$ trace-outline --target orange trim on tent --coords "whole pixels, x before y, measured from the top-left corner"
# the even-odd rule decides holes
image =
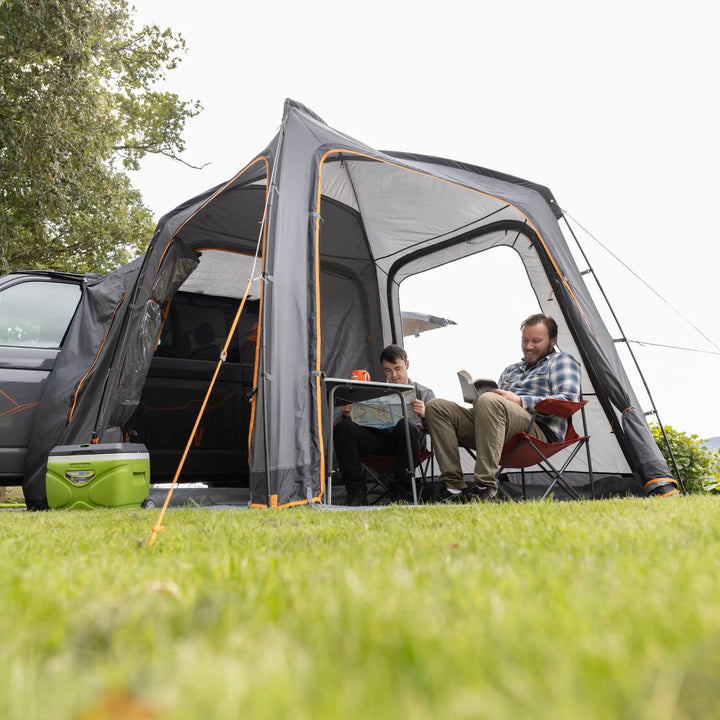
[[[563,277],[562,282],[563,284],[574,301],[580,312],[585,320],[588,327],[595,337],[595,332],[583,308],[567,281]],[[542,243],[546,250],[547,255],[548,255],[555,266],[554,261],[540,235],[538,235]]]
[[[320,295],[320,265],[319,260],[320,254],[319,247],[320,219],[319,215],[322,181],[322,177],[320,172],[318,182],[318,193],[317,200],[318,216],[315,220],[315,253],[314,264],[315,286],[316,338],[315,386],[316,390],[316,407],[320,456],[320,489],[319,500],[323,497],[325,489],[325,479],[326,465],[322,418],[322,409],[323,403],[321,379],[321,318]],[[332,457],[328,460],[332,464]],[[332,416],[329,421],[332,423]]]
[[[269,174],[269,162],[265,156],[260,156],[247,165],[220,188],[199,208],[177,229],[173,235],[174,239],[190,220],[191,220],[203,209],[211,202],[225,191],[229,186],[254,165],[259,162],[264,162],[266,169],[266,181]],[[266,197],[267,195],[267,181],[266,183]]]
[[[172,243],[168,242],[163,251],[161,255],[157,266],[156,271],[153,277],[153,286],[158,276],[162,268],[165,257]],[[175,235],[173,235],[174,240]]]
[[[129,291],[126,290],[121,299],[115,307],[111,320],[105,335],[93,362],[79,382],[73,397],[73,403],[68,418],[69,423],[72,419],[81,387],[97,363],[102,350],[107,340],[108,335],[114,324],[116,315],[118,310],[125,300]]]
[[[653,497],[658,497],[662,498],[674,495],[674,494],[678,494],[679,490],[675,487],[674,487],[669,491],[660,495],[656,495]]]
[[[677,488],[678,482],[673,478],[661,477],[663,478],[655,478],[646,482],[643,487],[646,489],[651,485],[662,482],[669,482],[673,484]]]
[[[162,310],[162,320],[159,333],[155,345],[154,352],[157,351],[165,324],[169,315],[169,311],[173,301],[174,297],[171,297],[166,303],[164,310]]]
[[[336,153],[350,154],[369,159],[378,162],[389,165],[398,169],[403,170],[435,180],[445,184],[464,189],[504,203],[508,206],[513,208],[524,217],[527,223],[537,235],[554,267],[559,278],[564,278],[554,259],[547,248],[541,235],[530,219],[518,208],[507,201],[485,192],[472,188],[466,186],[459,183],[434,176],[422,171],[407,167],[394,162],[372,156],[365,153],[339,148],[334,148],[327,151],[320,160],[319,166],[323,166],[322,165],[329,155]],[[318,193],[318,211],[320,206]],[[321,181],[318,182],[320,187]]]
[[[293,501],[288,503],[277,505],[277,509],[281,509],[285,508],[294,507],[302,505],[307,505],[309,501],[305,500],[301,500],[297,501]],[[319,502],[321,498],[313,498],[313,502]]]
[[[277,504],[277,495],[274,495],[275,503],[270,505],[258,503],[250,503],[249,508],[266,509],[269,507],[274,510],[309,504],[307,500],[294,501],[289,503],[281,504]],[[318,502],[322,499],[319,497],[313,498],[313,502]]]

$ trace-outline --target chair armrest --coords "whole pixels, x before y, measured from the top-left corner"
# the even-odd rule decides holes
[[[554,416],[568,418],[587,404],[587,401],[571,401],[553,398],[549,398],[539,401],[535,406],[534,410],[541,414]]]

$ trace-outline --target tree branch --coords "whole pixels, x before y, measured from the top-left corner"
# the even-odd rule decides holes
[[[213,163],[208,162],[198,166],[192,164],[182,159],[169,149],[162,148],[158,148],[148,145],[119,145],[112,148],[116,152],[129,152],[134,151],[159,155],[165,156],[190,168],[200,170]]]

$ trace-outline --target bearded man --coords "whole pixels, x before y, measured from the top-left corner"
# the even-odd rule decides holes
[[[575,401],[579,400],[581,391],[580,365],[574,357],[556,349],[558,327],[554,319],[544,314],[530,315],[521,325],[523,360],[505,368],[498,382],[498,388],[480,394],[470,409],[444,399],[431,400],[425,407],[425,418],[440,471],[440,480],[445,484],[439,498],[443,502],[495,501],[498,490],[497,476],[503,445],[518,432],[525,432],[548,443],[564,440],[567,429],[567,419],[555,416],[538,414],[532,422],[532,414],[536,404],[542,400],[552,398]],[[477,452],[472,485],[468,488],[463,478],[459,446],[473,448]]]

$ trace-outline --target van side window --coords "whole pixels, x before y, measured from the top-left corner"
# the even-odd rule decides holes
[[[81,297],[81,289],[77,284],[58,282],[29,280],[7,287],[0,294],[0,345],[28,347],[59,348]]]

